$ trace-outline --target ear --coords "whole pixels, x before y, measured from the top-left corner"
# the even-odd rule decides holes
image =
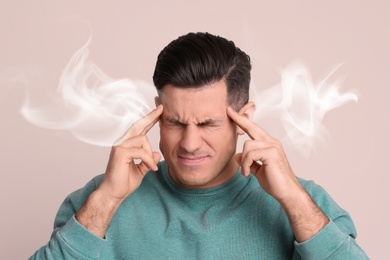
[[[154,99],[155,105],[156,107],[160,105],[161,103],[160,99],[157,95]]]
[[[238,113],[242,116],[246,117],[247,119],[252,120],[254,114],[256,109],[256,106],[254,102],[250,101],[239,110]],[[237,133],[240,135],[246,134],[245,133],[238,125],[237,128]]]

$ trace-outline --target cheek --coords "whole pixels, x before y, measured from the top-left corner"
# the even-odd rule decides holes
[[[181,134],[179,130],[177,129],[166,127],[161,127],[160,130],[160,145],[161,143],[164,147],[161,148],[165,148],[172,147],[174,146],[179,142]]]
[[[228,147],[235,143],[237,140],[237,136],[235,131],[234,129],[236,128],[227,127],[229,128],[212,129],[205,131],[203,137],[204,135],[204,140],[211,146],[216,148],[217,147]]]

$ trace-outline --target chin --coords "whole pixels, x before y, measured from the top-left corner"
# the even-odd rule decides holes
[[[184,173],[182,170],[180,175],[175,175],[173,179],[175,180],[175,182],[184,187],[189,188],[207,188],[212,186],[210,182],[213,182],[213,178],[199,174],[192,172],[184,171]]]

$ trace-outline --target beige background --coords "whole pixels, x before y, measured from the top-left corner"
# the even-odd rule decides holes
[[[29,82],[24,73],[36,73],[43,82],[38,96],[42,96],[56,88],[61,71],[73,53],[87,41],[89,34],[93,35],[90,58],[104,71],[113,78],[127,78],[143,80],[150,83],[156,57],[161,48],[174,38],[190,31],[208,31],[232,39],[253,58],[253,82],[260,88],[268,88],[280,82],[279,68],[283,68],[293,60],[299,58],[308,63],[314,80],[319,80],[332,66],[345,62],[337,73],[345,77],[342,90],[355,89],[359,95],[359,103],[349,103],[327,114],[323,123],[330,133],[326,147],[320,147],[307,158],[293,149],[285,149],[297,175],[314,180],[326,188],[341,206],[350,212],[358,230],[358,241],[372,259],[389,259],[388,238],[390,231],[387,218],[389,199],[388,159],[390,143],[389,103],[390,41],[390,4],[385,1],[202,1],[44,1],[0,1],[0,53],[1,173],[0,204],[1,259],[25,259],[48,241],[56,211],[66,195],[85,184],[91,177],[104,171],[109,149],[86,144],[77,140],[65,132],[39,128],[27,122],[19,113]],[[281,132],[264,122],[263,127],[276,136]],[[150,135],[156,148],[157,138],[155,129]],[[24,80],[24,84],[10,81],[16,77]]]

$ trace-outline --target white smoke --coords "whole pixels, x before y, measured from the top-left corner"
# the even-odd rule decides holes
[[[339,93],[341,85],[340,79],[329,83],[329,79],[340,66],[335,67],[327,76],[317,83],[313,82],[308,68],[301,61],[296,61],[291,63],[282,71],[280,84],[256,94],[255,93],[254,100],[257,107],[256,120],[264,121],[264,118],[272,116],[280,118],[280,122],[285,131],[287,140],[294,148],[300,150],[304,155],[308,156],[314,147],[320,143],[325,141],[327,131],[323,123],[324,116],[330,111],[351,101],[357,102],[358,98],[356,94],[350,91],[345,93]]]
[[[127,79],[116,80],[112,79],[88,59],[90,39],[85,45],[74,54],[61,75],[58,88],[50,104],[34,106],[29,94],[21,109],[22,115],[31,123],[39,127],[69,131],[78,139],[84,142],[101,146],[111,146],[116,139],[123,134],[131,124],[149,112],[153,106],[152,102],[155,95],[154,87],[144,82]],[[308,156],[318,142],[323,140],[327,133],[323,120],[326,113],[350,101],[357,101],[357,95],[351,92],[340,94],[340,81],[329,83],[329,79],[338,67],[333,70],[322,80],[318,83],[313,83],[309,70],[302,62],[293,62],[281,71],[281,84],[252,95],[258,109],[254,120],[260,122],[267,118],[279,118],[287,140],[293,147]]]
[[[121,136],[131,124],[151,110],[153,98],[156,94],[153,86],[144,82],[127,79],[114,80],[108,76],[92,62],[88,60],[90,39],[86,44],[73,55],[64,70],[60,78],[58,88],[50,103],[45,105],[34,106],[29,94],[21,108],[21,113],[27,121],[37,126],[45,128],[64,130],[71,132],[77,139],[90,144],[101,146],[111,146],[117,138]]]

